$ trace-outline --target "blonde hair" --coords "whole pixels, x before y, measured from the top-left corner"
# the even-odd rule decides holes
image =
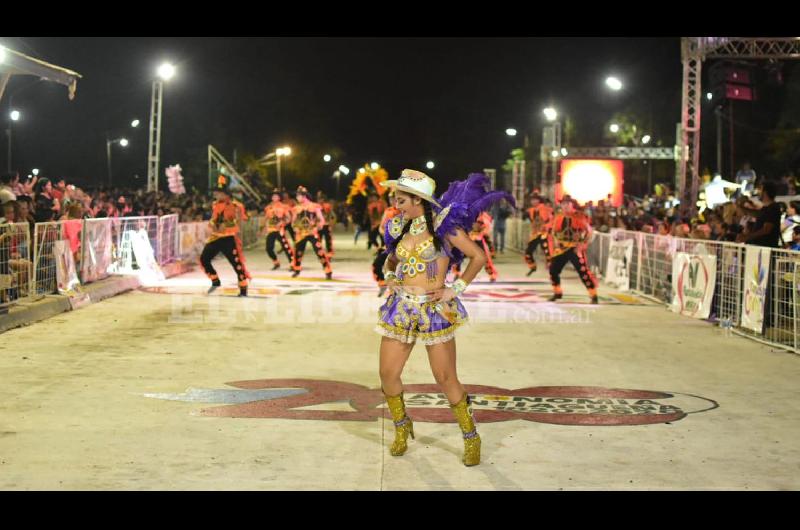
[[[70,218],[78,219],[82,217],[83,213],[83,206],[78,203],[72,203],[69,207],[67,213]]]

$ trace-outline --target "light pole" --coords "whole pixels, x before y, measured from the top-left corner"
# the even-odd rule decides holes
[[[623,87],[622,83],[617,77],[613,76],[608,76],[605,81],[606,86],[613,91],[620,91]]]
[[[277,165],[278,187],[280,188],[282,187],[281,168],[281,156],[287,156],[291,154],[291,147],[282,147],[284,148],[279,148],[275,150]]]
[[[122,137],[111,140],[110,137],[109,132],[106,132],[106,147],[107,157],[108,179],[109,189],[112,184],[112,174],[111,151],[111,146],[115,143],[119,143],[123,148],[128,146],[129,142],[126,138]],[[137,128],[140,123],[138,119],[134,119],[129,125],[133,128]]]
[[[14,96],[27,89],[47,79],[41,78],[33,82],[17,89],[8,96],[9,104],[9,115],[10,119],[9,126],[7,130],[8,138],[8,171],[11,172],[12,162],[11,158],[12,152],[12,126],[10,122],[17,121],[21,118],[21,114],[19,110],[14,109],[13,104],[13,100]],[[0,64],[2,64],[6,51],[0,46],[3,56],[0,60]]]
[[[157,69],[157,78],[153,81],[151,102],[150,127],[148,149],[148,176],[147,191],[158,191],[158,171],[160,155],[160,143],[163,89],[163,82],[167,81],[173,77],[175,73],[175,67],[169,63],[164,63]]]
[[[286,146],[278,148],[273,152],[269,153],[263,157],[260,161],[263,165],[268,166],[274,163],[277,165],[277,180],[278,178],[277,187],[282,190],[281,166],[280,164],[281,156],[289,156],[292,151],[290,147]],[[275,162],[270,162],[269,159],[274,157],[276,159]]]
[[[19,120],[21,116],[20,111],[12,109],[9,114],[9,123],[7,131],[8,139],[8,144],[7,169],[9,173],[12,171],[12,123]],[[8,99],[11,101],[11,98]]]
[[[335,171],[334,171],[332,176],[337,179],[337,185],[336,194],[334,198],[338,200],[338,184],[340,172],[337,170]],[[332,156],[327,153],[323,155],[323,161],[327,164],[331,162],[332,160]]]
[[[343,173],[346,177],[350,173],[350,169],[344,165],[340,165],[334,175],[337,181],[336,190],[336,200],[339,200],[339,188],[340,178]]]
[[[561,124],[558,118],[558,111],[553,107],[548,107],[542,110],[546,120],[553,124],[544,127],[541,150],[542,172],[543,176],[542,191],[545,196],[554,199],[554,194],[558,168],[558,159],[562,141],[561,128]],[[551,169],[548,176],[547,166],[549,165]]]
[[[106,140],[107,161],[108,175],[108,184],[110,189],[112,185],[112,174],[111,151],[111,146],[115,143],[119,143],[122,147],[126,147],[129,143],[126,138],[119,138],[111,140],[107,135]]]

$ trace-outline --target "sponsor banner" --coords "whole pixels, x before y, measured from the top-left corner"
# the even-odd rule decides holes
[[[741,320],[741,327],[745,328],[760,334],[763,332],[763,324],[767,285],[769,275],[770,257],[770,248],[748,245],[745,252],[744,285],[743,302]]]
[[[800,315],[800,263],[796,262],[795,261],[794,266],[792,286],[792,294],[794,313],[795,317],[793,321],[794,330],[793,328],[794,346],[796,350],[800,344],[800,329],[798,329],[800,323],[796,315]]]
[[[81,277],[84,283],[88,283],[94,281],[107,277],[112,263],[112,237],[111,222],[88,220],[84,224],[84,239],[86,247],[83,253],[83,261],[81,264]]]
[[[707,319],[710,313],[716,280],[716,257],[703,254],[699,255],[677,252],[673,261],[672,278],[673,297],[671,307],[672,311],[683,315],[701,319]]]
[[[146,231],[142,229],[136,232],[131,231],[130,236],[131,243],[138,268],[139,278],[143,285],[151,285],[159,282],[165,279],[164,275],[154,256],[153,250],[148,235]]]
[[[56,263],[56,275],[57,289],[58,293],[69,297],[70,303],[73,309],[75,309],[89,302],[88,294],[83,291],[77,275],[73,254],[68,240],[59,240],[54,242],[53,247],[53,253]]]
[[[633,245],[634,241],[631,239],[625,239],[620,241],[612,240],[610,245],[606,271],[606,275],[605,282],[621,291],[626,291],[630,290],[630,268],[633,250]]]
[[[197,222],[193,223],[179,223],[179,252],[181,258],[196,257],[201,254],[207,238],[209,234],[209,227],[207,222]]]

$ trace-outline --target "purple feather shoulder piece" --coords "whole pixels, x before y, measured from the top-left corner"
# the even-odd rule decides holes
[[[442,241],[446,241],[446,235],[454,235],[459,228],[469,233],[481,212],[487,210],[495,203],[504,199],[516,209],[516,205],[513,196],[504,191],[490,191],[490,178],[482,173],[471,173],[466,180],[451,182],[448,188],[438,201],[443,207],[436,212],[433,228],[436,234]],[[454,264],[460,263],[464,257],[458,249],[446,244],[445,247]]]

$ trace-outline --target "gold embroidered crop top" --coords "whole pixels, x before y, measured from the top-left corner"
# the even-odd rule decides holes
[[[437,259],[441,257],[446,257],[445,253],[441,251],[437,251],[433,243],[433,238],[430,237],[417,244],[413,249],[409,249],[402,244],[402,241],[398,242],[395,252],[399,259],[396,273],[399,279],[406,277],[413,278],[420,274],[427,272],[427,277],[429,281],[434,281],[438,272]]]

